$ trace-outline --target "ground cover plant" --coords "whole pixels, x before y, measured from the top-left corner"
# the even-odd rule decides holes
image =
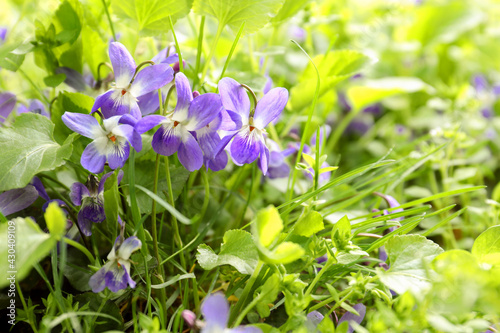
[[[500,123],[499,1],[490,0],[374,1],[354,0],[164,0],[68,0],[43,2],[3,0],[0,21],[0,332],[441,332],[498,332],[500,319],[500,194],[499,177]]]

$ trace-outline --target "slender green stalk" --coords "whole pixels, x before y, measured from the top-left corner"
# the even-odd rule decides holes
[[[319,281],[322,276],[329,268],[331,266],[335,263],[335,260],[332,258],[330,258],[326,263],[322,269],[320,270],[311,283],[306,291],[305,295],[308,296],[312,293],[313,289],[315,286]]]
[[[198,42],[197,48],[196,63],[195,67],[196,73],[194,80],[193,86],[193,90],[196,87],[199,81],[199,77],[198,75],[200,71],[201,59],[203,48],[204,24],[205,26],[205,16],[202,16],[199,29]]]
[[[245,25],[245,21],[244,20],[240,27],[235,39],[233,42],[232,46],[228,55],[225,63],[223,69],[219,78],[219,81],[223,78],[226,70],[228,66],[233,54],[235,50],[242,33]],[[218,89],[217,87],[217,91],[218,93]]]
[[[63,237],[62,239],[65,243],[74,247],[81,251],[84,255],[85,254],[91,263],[95,263],[95,259],[91,253],[87,248],[83,246],[79,243],[73,240],[66,237]]]
[[[103,6],[105,10],[109,23],[112,33],[113,38],[116,43],[117,39],[113,24],[109,13],[108,7],[105,1],[106,0],[102,0]]]
[[[28,308],[22,292],[22,290],[17,279],[16,280],[15,282],[16,286],[16,290],[18,293],[23,307],[24,313],[25,311],[27,318],[28,316],[28,321],[34,333],[38,333],[38,331],[36,327],[36,320],[33,320],[33,312],[28,311]]]
[[[318,188],[319,180],[319,170],[321,166],[320,165],[320,152],[321,148],[320,143],[320,135],[321,131],[320,127],[318,127],[316,135],[316,141],[315,146],[316,150],[315,155],[314,179],[314,190],[315,192]]]
[[[152,199],[152,211],[151,213],[152,227],[153,251],[158,263],[158,267],[159,279],[160,283],[163,283],[164,273],[163,265],[161,265],[161,261],[162,262],[158,247],[158,241],[156,219],[156,200]],[[154,179],[153,192],[156,196],[158,188],[158,181],[160,161],[160,155],[156,153],[156,157],[154,173]],[[160,301],[162,305],[165,304],[167,297],[165,287],[160,290]],[[159,102],[160,110],[164,109],[163,108],[162,101],[162,97],[161,90],[159,90]],[[163,314],[166,318],[166,309],[162,309],[165,311]]]
[[[247,305],[243,311],[241,311],[241,312],[236,319],[233,325],[233,327],[236,327],[240,325],[242,321],[250,310],[256,306],[259,301],[260,303],[261,298],[265,295],[264,294],[260,294],[260,295],[252,300],[252,302]]]
[[[169,17],[169,23],[170,27],[175,43],[176,49],[179,59],[179,66],[180,72],[183,72],[184,68],[183,67],[183,61],[181,52],[180,48],[175,32],[173,23],[170,14]]]
[[[201,79],[200,81],[202,85],[204,81],[208,70],[209,66],[214,54],[215,54],[215,50],[223,30],[224,26],[219,24],[213,43],[211,47],[209,55],[205,62],[202,73]]]
[[[313,306],[309,309],[309,311],[313,311],[318,309],[334,301],[337,297],[332,296],[321,302]],[[350,297],[350,293],[352,293],[352,290],[345,290],[339,294],[339,297],[343,296],[345,294],[347,295],[335,305],[334,308],[335,309],[342,303],[346,300],[349,295]],[[332,313],[330,311],[328,315]]]
[[[25,72],[19,67],[17,70],[18,72],[24,76],[24,77],[37,92],[44,101],[48,104],[50,104],[50,100],[44,95],[42,90],[37,86]]]
[[[252,289],[254,284],[257,279],[264,264],[263,262],[259,260],[253,273],[245,286],[245,287],[238,301],[234,307],[233,308],[230,316],[229,323],[233,323],[235,316],[240,313],[241,309],[244,305]]]
[[[252,174],[249,191],[247,199],[243,210],[242,213],[238,227],[239,227],[243,224],[246,212],[249,206],[250,202],[251,198],[252,199],[254,184],[255,179],[257,171],[257,163],[255,162],[252,167]]]
[[[297,45],[308,58],[313,65],[316,72],[317,79],[315,92],[313,100],[308,114],[308,118],[305,126],[304,133],[308,133],[314,111],[315,110],[317,101],[319,97],[320,87],[320,77],[319,72],[314,62],[303,48],[296,42],[292,40],[293,43]],[[306,139],[306,135],[302,135],[302,138],[300,143],[300,147],[298,152],[296,161],[292,172],[292,176],[289,180],[288,185],[288,197],[287,195],[288,201],[292,199],[295,183],[296,182],[297,168],[298,163],[300,163],[302,154]]]
[[[169,161],[168,156],[164,157],[166,169],[166,175],[167,183],[170,205],[175,208],[175,203],[173,197],[173,191],[170,172]],[[172,225],[174,232],[174,238],[179,248],[183,248],[183,244],[182,239],[180,235],[179,229],[178,222],[175,216],[171,214],[172,220]],[[187,303],[189,298],[189,281],[179,281],[180,286],[185,285],[185,292],[183,300],[184,305],[187,309],[188,305]],[[186,268],[186,260],[184,255],[184,251],[180,251],[179,253],[181,265]]]

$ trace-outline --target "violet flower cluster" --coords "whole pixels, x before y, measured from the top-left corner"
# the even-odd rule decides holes
[[[159,125],[153,136],[152,145],[153,150],[160,155],[169,156],[176,153],[181,164],[189,171],[199,170],[204,164],[209,169],[216,171],[224,169],[228,162],[227,151],[236,165],[248,164],[258,160],[258,165],[265,176],[268,170],[270,155],[265,127],[279,117],[288,100],[288,91],[282,87],[269,90],[252,108],[245,86],[230,78],[223,78],[219,83],[219,94],[211,93],[200,94],[192,89],[186,76],[178,70],[178,54],[167,55],[167,50],[163,50],[157,57],[153,58],[154,65],[142,68],[143,63],[138,66],[126,48],[116,41],[110,44],[109,53],[115,76],[115,82],[110,89],[96,98],[91,113],[100,112],[103,118],[102,125],[91,115],[67,112],[62,117],[63,122],[72,130],[93,140],[86,148],[81,157],[81,163],[84,168],[93,173],[103,172],[106,162],[111,169],[121,168],[129,157],[130,145],[138,152],[142,149],[141,135]],[[165,115],[152,114],[159,106],[158,89],[164,90],[175,84],[177,99],[175,109]]]

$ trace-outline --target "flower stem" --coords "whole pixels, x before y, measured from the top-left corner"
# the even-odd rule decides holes
[[[320,279],[322,275],[326,272],[331,265],[335,263],[335,262],[331,257],[326,263],[322,269],[320,270],[311,283],[308,288],[305,295],[306,297],[310,295],[312,292],[314,287]]]
[[[181,52],[179,44],[174,30],[174,26],[170,14],[169,16],[169,23],[175,43],[175,47],[179,58],[179,68],[180,72],[183,72],[184,68],[183,67],[183,61]]]
[[[254,271],[251,276],[247,282],[243,291],[238,301],[231,312],[229,323],[232,323],[236,314],[240,313],[241,309],[245,303],[248,296],[254,284],[257,279],[264,264],[265,263],[259,260]]]
[[[158,272],[159,276],[158,279],[160,283],[163,283],[164,273],[161,257],[159,253],[158,244],[158,239],[156,221],[156,200],[153,199],[152,204],[152,210],[151,214],[152,226],[153,251],[158,263]],[[156,157],[154,173],[154,179],[153,192],[156,196],[158,188],[158,180],[160,160],[160,155],[156,153]],[[162,306],[166,303],[167,298],[166,295],[166,289],[161,287],[160,292],[160,296],[161,308],[163,312],[165,319],[167,315],[166,309]],[[162,108],[162,99],[161,90],[159,90],[159,101],[160,111]]]
[[[305,143],[306,138],[305,134],[309,133],[309,128],[311,124],[313,114],[316,107],[316,104],[319,97],[320,87],[320,77],[319,72],[314,62],[303,48],[296,42],[292,40],[292,42],[298,46],[306,55],[309,59],[313,66],[316,72],[317,79],[315,91],[313,100],[308,114],[308,118],[303,132],[304,134],[301,139],[300,146],[295,164],[292,173],[292,177],[289,178],[288,187],[288,194],[287,199],[291,201],[293,194],[296,180],[297,170],[297,166],[301,161],[302,154]]]
[[[215,37],[215,38],[211,47],[209,55],[205,62],[200,82],[203,84],[205,78],[212,58],[215,52],[216,47],[224,27],[223,25],[219,24]]]
[[[103,6],[105,10],[110,26],[112,33],[113,38],[116,43],[117,39],[113,24],[109,13],[108,7],[105,1],[106,0],[102,0]]]
[[[196,87],[199,82],[199,78],[198,73],[199,75],[200,69],[201,57],[203,49],[203,38],[204,34],[205,16],[202,16],[201,19],[199,30],[198,40],[197,51],[196,60],[195,71],[196,75],[194,79],[193,85],[193,89]]]
[[[255,161],[252,167],[252,174],[250,186],[248,196],[242,213],[238,227],[239,227],[243,224],[245,216],[245,214],[249,206],[251,198],[252,198],[254,184],[254,180],[256,176],[257,163]]]

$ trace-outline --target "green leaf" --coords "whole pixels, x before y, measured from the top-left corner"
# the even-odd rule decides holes
[[[299,244],[291,242],[283,242],[276,247],[273,251],[269,251],[268,249],[261,247],[258,248],[262,260],[267,263],[272,264],[287,264],[295,261],[299,259],[305,255],[305,251]]]
[[[157,34],[160,32],[164,32],[169,31],[169,16],[171,16],[173,22],[187,15],[190,11],[193,0],[122,0],[118,1],[113,1],[112,7],[116,14],[120,17],[133,20],[140,32],[148,35]]]
[[[64,234],[66,229],[67,221],[66,217],[63,211],[59,206],[58,202],[51,202],[48,206],[44,214],[45,221],[51,235],[53,235],[56,239],[60,239]]]
[[[256,227],[256,232],[257,238],[260,244],[264,247],[269,247],[274,241],[278,236],[283,229],[283,223],[281,219],[280,214],[274,206],[270,206],[266,208],[261,210],[257,214],[256,220],[254,224]]]
[[[0,288],[7,286],[10,282],[6,279],[12,274],[12,271],[17,271],[16,278],[19,282],[27,276],[33,265],[46,256],[53,248],[56,242],[55,238],[48,234],[43,232],[37,224],[30,218],[17,218],[5,223],[0,224],[0,236],[2,240],[0,243],[0,257],[4,259],[0,263]],[[15,254],[15,259],[9,263],[8,254]],[[14,251],[13,253],[11,245],[14,245]]]
[[[32,113],[25,113],[18,117],[12,127],[4,127],[0,128],[0,150],[2,153],[2,158],[0,161],[0,191],[5,191],[11,189],[25,187],[37,173],[44,171],[52,170],[65,163],[64,159],[69,158],[72,151],[72,143],[74,136],[69,137],[62,146],[55,142],[53,137],[54,125],[50,120],[43,116]]]
[[[209,270],[222,265],[230,265],[237,269],[240,273],[249,275],[253,273],[257,265],[259,257],[252,235],[246,231],[240,230],[229,230],[224,234],[223,241],[219,254],[217,254],[207,245],[203,244],[198,247],[198,253],[196,257],[201,267],[206,270]]]
[[[400,294],[402,294],[409,290],[416,292],[421,292],[430,286],[430,276],[432,273],[428,267],[430,262],[443,251],[438,245],[422,236],[418,235],[405,235],[399,236],[397,235],[388,240],[385,246],[390,262],[390,269],[386,271],[381,270],[377,271],[381,281],[385,285]]]
[[[259,299],[256,305],[256,308],[261,318],[265,318],[270,315],[270,311],[269,304],[275,302],[279,292],[280,292],[280,288],[281,280],[279,274],[275,273],[268,278],[264,284],[255,291],[254,295],[254,299],[258,297]]]
[[[175,276],[167,281],[163,283],[155,285],[151,285],[151,288],[156,289],[161,289],[176,283],[177,282],[184,279],[193,279],[197,277],[192,273],[188,273],[188,274],[179,275],[179,274]]]
[[[238,31],[242,23],[245,22],[244,34],[252,33],[260,29],[274,17],[282,7],[284,0],[195,0],[193,4],[193,10],[200,15],[206,15],[215,17],[219,21],[219,25],[222,27],[229,25],[233,31]]]
[[[489,228],[478,236],[473,245],[471,252],[477,259],[480,262],[489,264],[496,265],[500,264],[500,225],[496,225]]]
[[[49,87],[55,88],[56,87],[63,83],[66,78],[66,75],[61,73],[62,74],[56,74],[48,76],[43,79],[45,84]]]
[[[91,97],[84,94],[74,92],[70,92],[64,91],[59,96],[62,100],[62,105],[65,110],[71,112],[76,112],[80,113],[89,114],[91,110],[95,100]]]
[[[451,1],[440,4],[428,5],[419,7],[416,11],[416,18],[413,25],[408,28],[407,35],[407,40],[417,40],[424,46],[430,45],[436,43],[450,43],[457,39],[462,33],[475,27],[483,20],[484,16],[477,8],[477,6],[470,6],[467,2],[455,1]]]
[[[82,45],[83,57],[89,68],[95,80],[97,80],[98,76],[97,71],[99,64],[108,61],[108,57],[107,53],[108,47],[107,43],[102,38],[99,33],[93,30],[88,26],[84,26],[82,30]],[[105,77],[105,73],[104,68],[101,68],[101,78]]]
[[[412,77],[385,77],[385,78],[374,80],[366,80],[363,85],[350,87],[347,91],[347,97],[355,110],[360,110],[369,105],[388,97],[403,93],[411,93],[423,90],[433,91],[431,87],[418,78]]]
[[[80,33],[81,29],[81,25],[80,18],[74,7],[68,1],[64,1],[58,8],[55,14],[59,32],[56,36],[57,40],[62,43],[66,43],[67,42],[71,44],[76,41]]]
[[[283,5],[277,15],[271,19],[271,21],[274,25],[278,25],[280,24],[287,19],[292,17],[307,4],[310,0],[285,0],[284,4]]]
[[[311,211],[299,219],[295,225],[294,230],[293,228],[293,233],[302,236],[309,237],[324,229],[323,218],[321,214],[315,211]]]
[[[26,53],[30,52],[33,48],[33,44],[23,44],[17,45],[7,45],[0,47],[0,67],[7,69],[14,72],[17,71],[24,61]]]
[[[359,52],[351,50],[338,50],[329,52],[326,56],[322,55],[316,56],[313,60],[317,67],[320,74],[321,85],[320,86],[320,97],[331,90],[341,81],[353,75],[373,60],[367,56]],[[295,109],[300,110],[309,106],[312,102],[314,95],[317,80],[313,73],[315,71],[312,64],[309,64],[301,75],[299,83],[292,88],[291,93],[291,99],[290,104]]]
[[[344,249],[348,244],[351,238],[351,224],[347,216],[345,215],[333,226],[331,234],[331,238],[334,245],[339,251]]]

